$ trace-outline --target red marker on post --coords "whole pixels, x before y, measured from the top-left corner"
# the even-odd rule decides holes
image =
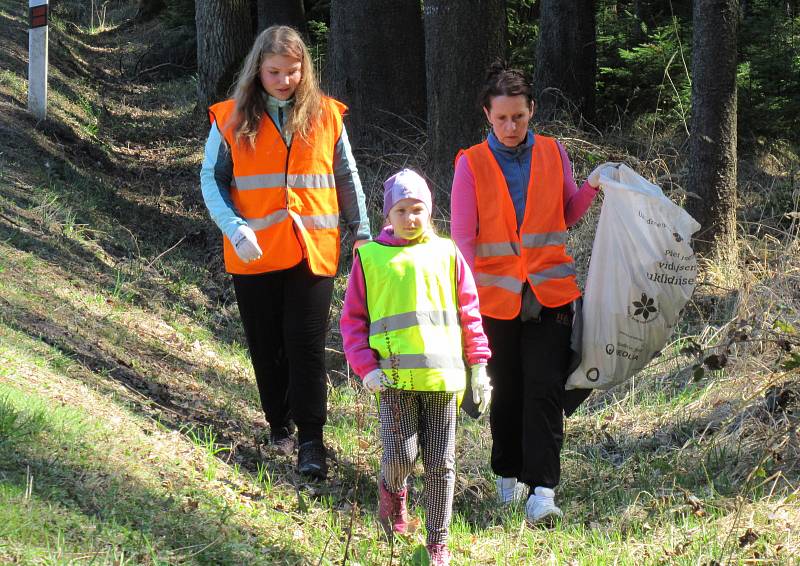
[[[46,119],[47,98],[48,52],[48,40],[49,0],[29,0],[29,61],[28,84],[28,110],[40,120]]]

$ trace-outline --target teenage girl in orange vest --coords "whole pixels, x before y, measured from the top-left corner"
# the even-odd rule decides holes
[[[451,196],[452,236],[474,272],[485,329],[493,355],[487,366],[493,389],[490,418],[492,441],[491,467],[497,475],[498,498],[503,504],[526,498],[526,516],[530,523],[551,522],[562,514],[554,501],[554,489],[560,481],[560,454],[563,437],[564,388],[570,356],[570,340],[573,315],[572,302],[580,297],[573,261],[565,249],[567,229],[581,218],[597,193],[600,171],[615,164],[604,164],[595,169],[579,190],[573,180],[569,159],[562,145],[554,139],[532,133],[528,127],[534,111],[531,85],[522,73],[495,63],[490,71],[480,99],[491,129],[487,140],[458,154]]]
[[[328,475],[322,430],[326,420],[327,390],[324,350],[331,299],[340,246],[340,218],[355,241],[369,239],[370,233],[363,192],[342,119],[346,106],[320,93],[312,60],[300,35],[288,26],[272,26],[258,36],[243,65],[233,98],[209,107],[211,126],[201,172],[202,194],[211,216],[222,232],[226,272],[231,273],[263,409],[270,428],[271,442],[277,452],[288,456],[294,452],[296,427],[299,442],[298,472],[322,480]]]

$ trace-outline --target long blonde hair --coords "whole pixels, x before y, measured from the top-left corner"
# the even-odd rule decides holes
[[[296,133],[305,138],[309,134],[314,122],[320,113],[322,92],[319,87],[309,52],[300,34],[293,27],[276,25],[268,28],[259,34],[245,60],[236,85],[234,96],[236,103],[234,139],[238,140],[245,136],[253,147],[261,120],[267,111],[265,92],[260,79],[260,68],[264,57],[268,55],[282,55],[296,57],[301,61],[301,77],[295,93],[293,109],[285,126],[289,133]]]

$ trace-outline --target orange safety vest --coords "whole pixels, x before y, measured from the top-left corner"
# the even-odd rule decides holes
[[[544,307],[557,307],[568,303],[582,295],[577,285],[573,259],[566,252],[567,230],[564,215],[562,162],[558,147],[554,139],[536,134],[532,151],[526,210],[518,232],[515,211],[502,170],[492,154],[487,141],[460,152],[456,160],[464,155],[474,177],[478,217],[478,228],[474,269],[480,304],[481,313],[493,318],[509,320],[514,318],[520,313],[522,292],[526,281]]]
[[[235,101],[231,99],[212,105],[209,109],[210,121],[216,122],[231,151],[233,174],[230,195],[235,209],[255,232],[263,254],[260,259],[245,264],[238,256],[228,238],[224,238],[224,259],[227,272],[235,274],[257,274],[290,268],[306,258],[312,272],[318,275],[333,276],[337,269],[340,249],[339,212],[334,173],[334,151],[343,128],[342,118],[347,106],[331,98],[323,97],[321,114],[306,139],[298,134],[293,135],[291,146],[287,147],[281,134],[268,113],[262,118],[254,147],[245,139],[234,142],[234,128]]]

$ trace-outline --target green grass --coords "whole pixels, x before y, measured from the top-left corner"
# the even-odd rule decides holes
[[[25,562],[55,562],[100,559],[102,563],[126,555],[132,564],[148,560],[164,563],[190,559],[205,563],[242,563],[241,559],[259,561],[257,535],[242,520],[246,509],[221,490],[208,490],[199,486],[216,478],[208,472],[216,466],[222,450],[215,444],[213,432],[189,433],[189,440],[197,442],[206,462],[205,470],[187,468],[184,460],[179,470],[155,456],[134,421],[115,428],[71,404],[53,408],[52,401],[4,384],[0,386],[0,423],[5,441],[0,447],[0,521],[4,544],[0,552]],[[270,510],[261,505],[255,509],[260,520],[269,520]],[[149,435],[164,434],[151,428]]]
[[[27,81],[22,77],[8,70],[0,70],[0,85],[2,85],[10,88],[11,92],[18,97],[27,97]]]
[[[330,390],[331,416],[326,434],[339,459],[330,486],[296,486],[290,461],[265,459],[249,470],[232,461],[230,445],[219,442],[215,429],[199,425],[176,431],[141,414],[133,398],[119,391],[115,397],[83,384],[81,396],[54,403],[62,390],[86,369],[77,360],[22,333],[3,327],[0,354],[4,383],[0,391],[0,427],[11,440],[2,447],[0,510],[6,523],[1,557],[28,562],[212,563],[287,563],[339,563],[347,545],[350,560],[364,564],[387,563],[392,552],[398,564],[420,563],[421,533],[390,546],[376,536],[374,480],[379,458],[374,399],[344,383]],[[488,461],[487,422],[464,420],[459,432],[459,485],[471,484],[472,489],[457,492],[451,544],[458,564],[552,563],[603,564],[707,563],[728,556],[775,556],[775,548],[791,542],[781,530],[768,531],[768,522],[746,522],[764,535],[742,549],[738,544],[746,523],[732,527],[730,522],[740,505],[757,518],[781,502],[763,489],[749,489],[730,473],[738,454],[721,445],[706,452],[692,445],[693,423],[670,420],[665,431],[670,443],[644,442],[654,429],[641,422],[643,436],[628,435],[613,420],[672,414],[699,398],[705,386],[697,385],[668,395],[640,386],[612,410],[586,411],[570,424],[565,451],[565,480],[559,493],[568,518],[552,531],[524,528],[522,508],[498,509],[494,503]],[[212,333],[174,333],[180,340],[223,351],[231,346],[216,344]],[[412,511],[424,520],[419,467],[414,482]],[[86,289],[86,301],[108,307],[100,290]],[[235,356],[220,363],[243,363],[240,346]],[[613,443],[599,433],[606,421]],[[216,386],[216,396],[236,393]],[[26,492],[29,473],[33,478],[33,492]],[[352,537],[349,524],[354,504]]]
[[[80,97],[76,102],[82,111],[83,113],[85,122],[82,126],[82,130],[88,137],[96,138],[99,132],[100,112],[91,101],[84,97]]]
[[[217,438],[211,426],[207,426],[198,431],[196,428],[190,428],[186,433],[192,443],[204,453],[206,462],[205,477],[206,482],[216,480],[218,459],[222,459],[225,454],[229,454],[231,450],[230,447],[220,446],[217,442]]]

